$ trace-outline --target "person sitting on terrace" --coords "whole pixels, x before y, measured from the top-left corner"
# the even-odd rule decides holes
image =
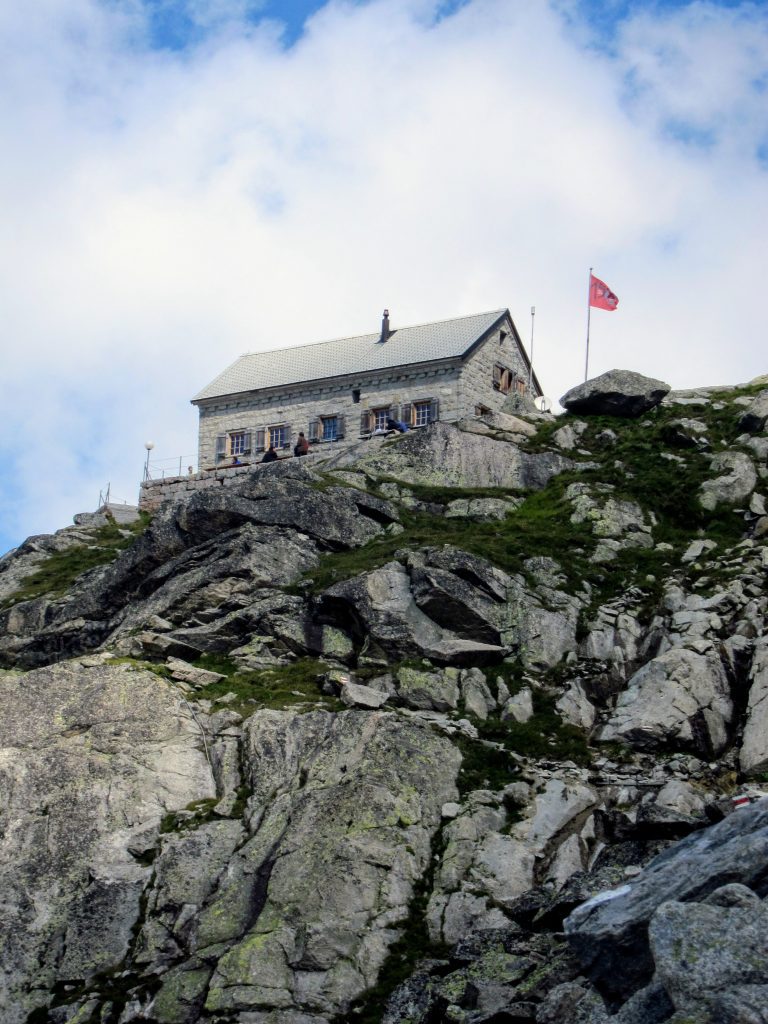
[[[279,457],[275,449],[274,445],[270,445],[268,449],[265,453],[261,460],[262,463],[267,463],[279,460]]]

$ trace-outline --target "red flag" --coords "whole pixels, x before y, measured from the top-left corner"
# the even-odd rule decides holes
[[[590,274],[589,306],[612,311],[616,309],[619,301],[617,297],[603,281]]]

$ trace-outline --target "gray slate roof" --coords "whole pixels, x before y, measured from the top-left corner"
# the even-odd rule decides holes
[[[418,363],[461,357],[498,321],[509,312],[503,308],[492,311],[443,321],[399,328],[393,324],[389,339],[383,343],[379,342],[380,332],[288,348],[242,355],[193,398],[192,402],[249,391],[301,383],[338,376],[364,373]]]

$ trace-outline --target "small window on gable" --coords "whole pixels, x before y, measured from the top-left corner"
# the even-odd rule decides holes
[[[360,401],[361,392],[359,388],[352,389],[352,400],[354,404],[358,404]]]

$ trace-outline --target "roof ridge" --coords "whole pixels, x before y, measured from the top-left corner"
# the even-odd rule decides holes
[[[295,345],[282,346],[268,350],[248,351],[236,358],[235,362],[248,356],[267,355],[278,352],[292,351],[353,340],[360,340],[379,336],[379,332],[368,332],[364,334],[343,336],[310,343]],[[487,316],[493,313],[502,314],[507,311],[507,306],[496,309],[433,321],[427,321],[417,324],[408,324],[401,327],[395,327],[390,329],[391,336],[403,330],[410,330],[430,326],[436,326],[447,323],[478,317]]]

